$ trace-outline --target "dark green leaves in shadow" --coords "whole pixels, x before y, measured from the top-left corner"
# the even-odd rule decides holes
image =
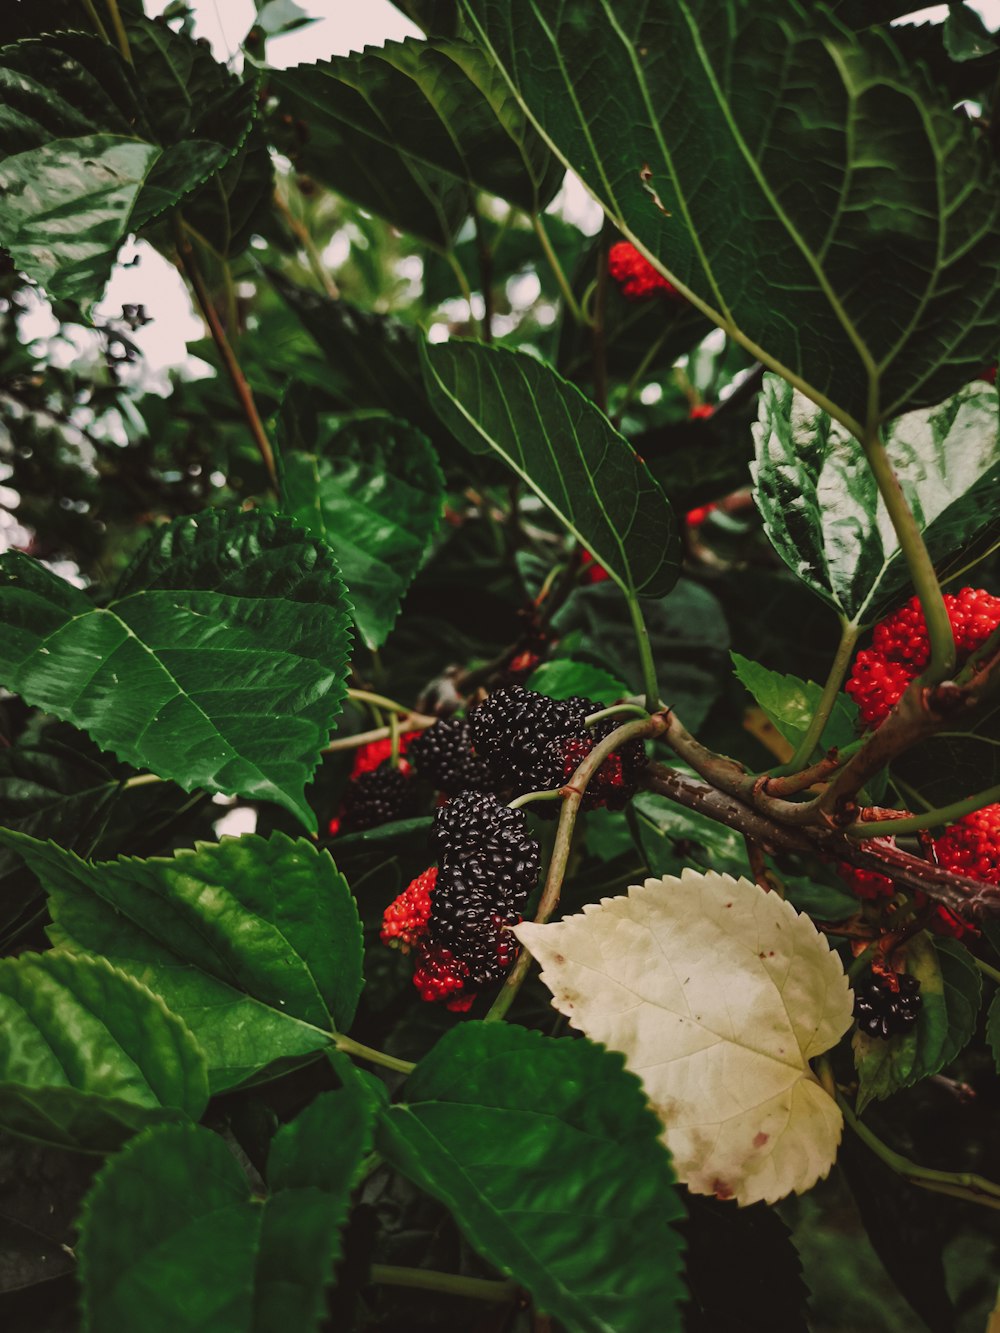
[[[85,1321],[89,1333],[112,1333],[141,1328],[147,1333],[166,1333],[209,1328],[215,1333],[313,1333],[325,1314],[324,1294],[340,1251],[340,1230],[347,1216],[351,1190],[372,1137],[373,1106],[360,1093],[346,1089],[321,1094],[293,1121],[279,1130],[271,1145],[267,1175],[271,1191],[266,1200],[252,1198],[249,1183],[224,1141],[204,1128],[172,1126],[142,1134],[102,1170],[85,1202],[78,1249]]]
[[[388,416],[368,415],[339,420],[324,408],[324,400],[312,392],[297,390],[286,398],[279,423],[281,506],[292,519],[332,547],[347,586],[358,631],[370,649],[381,647],[393,627],[405,593],[417,573],[440,522],[444,500],[444,477],[427,437],[407,423]]]
[[[476,453],[492,449],[524,480],[609,573],[623,591],[649,597],[660,597],[674,585],[679,571],[679,539],[673,510],[641,459],[592,402],[548,366],[529,355],[464,341],[422,346],[425,384],[434,408],[449,431]]]
[[[236,78],[191,40],[138,16],[128,20],[133,53],[143,61],[141,82],[114,48],[82,33],[62,33],[21,41],[0,49],[0,98],[5,106],[0,129],[0,244],[9,250],[16,264],[54,295],[96,300],[122,239],[199,188],[237,153],[248,134],[256,108],[256,87]],[[212,182],[209,210],[191,200],[197,220],[206,224],[214,246],[231,250],[235,223],[246,213],[246,199],[233,206],[236,175]],[[256,198],[269,193],[270,167],[265,155],[263,174],[257,169]],[[239,243],[250,239],[245,229]]]
[[[345,880],[329,856],[310,843],[275,833],[268,839],[250,835],[177,853],[174,857],[90,863],[54,845],[6,831],[0,839],[19,854],[48,890],[53,939],[67,949],[101,955],[144,983],[186,1020],[205,1052],[213,1093],[253,1077],[277,1061],[299,1059],[331,1043],[334,1030],[349,1028],[362,986],[362,939],[356,905]]]
[[[179,519],[156,532],[126,572],[109,603],[102,607],[28,557],[12,554],[0,558],[0,615],[7,624],[0,645],[0,681],[32,703],[86,730],[101,747],[136,765],[177,781],[186,791],[196,788],[275,801],[314,829],[317,822],[303,795],[342,702],[350,637],[349,612],[336,564],[328,547],[273,515],[214,512]]]
[[[755,428],[756,460],[752,466],[756,502],[773,545],[792,572],[855,625],[874,622],[906,596],[910,578],[893,529],[859,444],[842,426],[776,376],[766,376],[761,398],[759,420]],[[934,561],[941,566],[1000,533],[1000,471],[997,390],[983,381],[975,381],[935,408],[910,413],[891,422],[885,433],[888,456]]]
[[[541,211],[563,180],[563,168],[525,118],[498,69],[469,42],[409,40],[326,61],[268,73],[268,85],[277,93],[283,113],[297,119],[301,142],[294,151],[296,167],[398,226],[444,248],[450,245],[474,201],[475,188],[483,188],[530,212]]]
[[[447,1204],[476,1250],[532,1292],[540,1308],[553,1314],[569,1333],[667,1333],[680,1327],[676,1306],[683,1294],[679,1276],[680,1238],[670,1225],[682,1215],[668,1156],[658,1138],[660,1126],[620,1057],[586,1041],[545,1039],[536,1033],[501,1024],[468,1023],[446,1034],[405,1084],[405,1101],[384,1112],[377,1145],[384,1156],[425,1190]]]
[[[861,423],[940,401],[993,359],[1000,306],[1000,193],[987,145],[920,66],[906,63],[887,28],[853,34],[812,6],[793,0],[762,6],[730,0],[686,0],[654,6],[639,0],[600,0],[583,7],[557,0],[461,0],[473,34],[500,63],[525,107],[568,166],[576,170],[614,223],[723,326],[739,335],[771,367],[799,379],[811,395],[835,406],[838,416]]]
[[[99,1151],[113,1150],[132,1133],[154,1121],[183,1114],[200,1117],[208,1098],[205,1058],[189,1028],[148,989],[103,960],[77,957],[63,951],[3,959],[0,969],[0,1127],[48,1143]]]

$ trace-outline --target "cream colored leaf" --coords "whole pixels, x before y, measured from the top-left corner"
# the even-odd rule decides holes
[[[540,962],[556,1008],[589,1037],[623,1053],[664,1123],[664,1137],[679,1177],[693,1192],[737,1199],[737,1203],[771,1202],[813,1186],[833,1165],[842,1132],[842,1113],[809,1069],[808,1061],[833,1046],[851,1024],[852,999],[841,963],[806,915],[745,879],[687,870],[679,877],[655,878],[553,925],[521,924],[514,932]]]

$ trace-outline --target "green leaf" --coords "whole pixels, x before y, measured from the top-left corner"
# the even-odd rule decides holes
[[[760,402],[760,419],[756,427],[755,498],[771,542],[788,567],[823,599],[855,624],[871,623],[904,597],[910,577],[898,541],[858,442],[825,413],[774,376],[766,376]],[[977,379],[931,410],[912,412],[892,422],[884,435],[889,459],[935,563],[946,562],[978,540],[1000,535],[1000,447],[997,390]]]
[[[711,317],[780,374],[797,380],[812,399],[833,404],[856,426],[941,400],[993,359],[1000,302],[1000,196],[988,147],[918,65],[908,66],[886,28],[853,34],[812,6],[789,0],[778,7],[700,0],[652,6],[637,0],[601,0],[583,9],[554,0],[461,0],[474,36],[501,65],[519,99],[567,166],[576,171],[612,221]]]
[[[351,1024],[362,985],[362,937],[357,908],[347,884],[329,856],[308,841],[274,833],[267,840],[252,834],[179,852],[172,857],[89,863],[53,844],[9,832],[0,832],[0,841],[17,851],[48,891],[54,939],[67,948],[105,955],[162,997],[188,1023],[206,1054],[213,1093],[246,1080],[277,1061],[299,1059],[331,1043],[334,1029],[346,1030]]]
[[[264,1202],[254,1198],[233,1154],[215,1134],[197,1127],[166,1127],[140,1135],[102,1170],[85,1202],[77,1251],[87,1333],[114,1333],[140,1327],[147,1333],[177,1333],[210,1328],[213,1333],[310,1333],[319,1328],[326,1312],[325,1291],[341,1249],[339,1232],[346,1218],[359,1165],[371,1141],[374,1112],[369,1100],[348,1088],[319,1095],[298,1118],[278,1131],[271,1148],[268,1174],[272,1192]]]
[[[376,1145],[388,1161],[449,1207],[476,1250],[531,1291],[541,1309],[552,1313],[570,1333],[643,1333],[680,1328],[680,1238],[670,1225],[682,1215],[667,1154],[657,1139],[661,1127],[619,1057],[585,1041],[548,1039],[520,1028],[472,1022],[447,1032],[407,1081],[404,1101],[385,1112]]]
[[[315,769],[343,697],[349,630],[343,587],[330,549],[277,516],[214,512],[175,520],[152,536],[122,578],[111,601],[102,607],[28,557],[12,553],[0,558],[0,613],[8,626],[0,644],[0,680],[27,700],[86,730],[99,746],[183,786],[274,801],[314,830],[317,819],[305,800],[304,787]]]
[[[948,1066],[965,1047],[975,1034],[982,997],[982,977],[969,950],[956,940],[943,937],[934,940],[942,976],[948,1021],[948,1031],[940,1057],[942,1067]]]
[[[419,373],[419,336],[417,330],[397,318],[363,310],[343,299],[333,299],[290,282],[279,270],[266,268],[266,276],[319,347],[329,364],[328,382],[323,385],[340,406],[348,410],[374,408],[403,419],[424,433],[432,442],[442,460],[457,453],[467,465],[468,455],[450,436],[431,407]]]
[[[988,30],[979,14],[962,0],[949,4],[949,13],[942,27],[942,37],[945,50],[951,59],[962,62],[988,55],[997,49],[996,39]]]
[[[326,61],[268,73],[268,84],[277,92],[283,112],[299,121],[303,141],[294,152],[296,167],[364,207],[437,245],[449,246],[474,202],[476,187],[488,190],[529,213],[541,211],[559,188],[565,172],[512,98],[502,74],[472,43],[440,40],[431,42],[409,39]]]
[[[731,656],[737,678],[741,681],[782,736],[795,747],[804,737],[822,696],[823,688],[817,683],[771,670],[732,651]],[[855,705],[842,693],[837,697],[820,741],[820,749],[827,750],[849,744],[857,735]]]
[[[994,992],[989,1006],[986,1025],[986,1039],[993,1056],[996,1067],[1000,1072],[1000,989]]]
[[[218,248],[231,248],[233,220],[241,220],[247,209],[245,181],[242,201],[230,198],[242,169],[199,190],[241,148],[256,110],[256,86],[238,80],[193,41],[136,15],[128,20],[129,38],[142,79],[121,59],[116,48],[80,32],[62,32],[0,48],[0,90],[6,108],[0,130],[0,244],[9,250],[16,263],[58,297],[98,297],[121,240],[194,191],[191,214]],[[270,192],[270,164],[259,140],[255,165],[257,198]],[[227,206],[220,210],[219,183]],[[250,239],[245,228],[240,243]]]
[[[98,1151],[114,1150],[129,1134],[154,1121],[184,1113],[199,1118],[209,1098],[205,1058],[187,1025],[144,986],[103,960],[75,957],[61,951],[26,955],[0,960],[0,1127],[52,1144]]]
[[[860,907],[858,899],[845,888],[837,888],[800,876],[782,875],[787,891],[786,897],[798,911],[806,913],[815,920],[826,922],[839,922],[857,914]]]
[[[939,1071],[963,1049],[975,1031],[981,995],[981,978],[965,947],[949,940],[933,940],[924,933],[907,943],[906,971],[920,980],[921,1007],[915,1027],[886,1041],[856,1032],[853,1041],[856,1065],[859,1076],[858,1113],[873,1099],[882,1099]]]
[[[592,665],[567,659],[557,659],[543,663],[535,669],[526,683],[526,688],[555,699],[562,700],[575,696],[591,698],[604,705],[610,705],[626,696],[629,692],[626,686],[609,673]]]
[[[545,364],[524,353],[470,343],[450,342],[434,346],[423,344],[421,352],[425,384],[432,404],[446,427],[474,453],[493,448],[586,547],[625,592],[656,598],[671,590],[679,571],[679,538],[674,515],[662,491],[628,443],[586,397]]]
[[[150,172],[160,156],[159,147],[103,133],[75,139],[54,140],[34,150],[8,158],[0,166],[0,242],[8,250],[15,264],[54,296],[77,298],[98,295],[107,278],[110,262],[129,227],[134,208]]]
[[[748,866],[745,842],[741,834],[700,813],[669,803],[651,793],[639,793],[631,803],[629,814],[636,840],[652,875],[680,874],[681,868],[694,864],[708,869],[739,876],[747,873]]]
[[[324,402],[316,393],[299,391],[286,398],[279,421],[281,507],[293,520],[332,546],[353,603],[355,624],[368,647],[376,650],[388,637],[408,588],[419,569],[440,523],[444,501],[444,478],[429,440],[414,427],[389,416],[365,415],[341,421],[323,410]]]

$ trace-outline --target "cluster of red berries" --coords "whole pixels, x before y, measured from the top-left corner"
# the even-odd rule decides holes
[[[424,1001],[444,1001],[450,1009],[463,1010],[470,1006],[480,988],[501,978],[516,958],[517,944],[508,927],[520,921],[523,905],[536,880],[540,862],[538,843],[529,837],[524,812],[503,806],[492,793],[470,792],[460,794],[437,811],[432,838],[439,863],[418,876],[384,912],[381,939],[386,943],[418,951],[418,964],[412,980]]]
[[[938,865],[948,870],[989,884],[1000,885],[1000,804],[992,804],[965,816],[947,827],[939,837],[929,842],[929,849]],[[890,877],[874,871],[858,868],[844,862],[837,862],[837,871],[857,896],[868,901],[891,898],[896,890]],[[930,926],[935,933],[960,938],[972,929],[947,907],[938,906]],[[923,903],[922,894],[915,901],[919,908]]]
[[[898,610],[875,626],[871,647],[858,653],[845,690],[857,705],[864,727],[877,727],[885,720],[912,681],[917,678],[930,659],[930,647],[926,624],[918,598],[914,597]],[[944,601],[953,630],[959,664],[963,664],[985,641],[1000,622],[1000,599],[981,589],[965,587],[956,594],[945,594]]]
[[[618,284],[624,297],[631,302],[641,301],[659,294],[681,301],[685,299],[669,281],[663,277],[645,257],[630,243],[622,241],[611,246],[608,255],[608,271],[613,280]]]
[[[601,710],[601,705],[582,696],[558,701],[517,685],[500,687],[470,713],[470,723],[476,751],[490,764],[498,785],[516,795],[535,790],[552,790],[562,786],[599,741],[607,737],[620,723],[613,718],[603,719],[588,729],[585,718]],[[642,741],[635,740],[607,757],[590,781],[583,802],[584,810],[604,806],[614,809],[622,809],[636,792],[639,775],[647,760]]]

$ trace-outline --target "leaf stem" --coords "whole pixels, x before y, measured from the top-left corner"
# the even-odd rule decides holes
[[[347,1054],[367,1061],[406,1075],[411,1074],[416,1067],[414,1063],[401,1059],[367,1046],[341,1033],[334,1033],[333,1042],[337,1049]]]
[[[96,30],[98,35],[104,43],[110,45],[111,40],[106,28],[95,7],[94,0],[83,0],[84,7]]]
[[[236,396],[265,466],[271,486],[277,495],[279,487],[274,454],[256,405],[251,388],[244,375],[208,292],[182,218],[179,212],[174,213],[175,240],[181,263],[190,282],[221,359],[233,386]]]
[[[1000,800],[1000,785],[995,785],[975,795],[942,807],[930,809],[918,815],[911,815],[903,818],[866,822],[860,821],[852,825],[847,831],[852,838],[860,839],[909,833],[937,825],[950,823],[987,805]]]
[[[383,695],[360,689],[349,688],[347,693],[349,698],[358,702],[366,703],[378,708],[404,716],[408,716],[413,712],[410,708],[395,701]]]
[[[508,809],[519,809],[531,803],[541,801],[549,801],[563,798],[563,788],[533,791],[525,793],[508,802]]]
[[[782,773],[795,773],[808,765],[816,748],[820,744],[823,733],[839,693],[855,645],[860,633],[860,627],[842,618],[840,640],[819,702],[807,730],[790,760],[782,769]]]
[[[585,726],[589,727],[606,718],[620,716],[636,716],[643,717],[648,716],[648,710],[641,705],[630,703],[620,703],[597,711],[585,718],[584,722]]]
[[[106,7],[109,13],[113,29],[122,58],[129,64],[133,64],[132,56],[128,36],[118,8],[117,0],[106,0]]]
[[[474,312],[472,290],[467,276],[453,249],[449,247],[442,251],[456,278],[463,298],[469,307],[469,315],[470,323],[474,325],[476,329],[481,331],[480,324]]]
[[[837,1102],[848,1125],[875,1155],[896,1173],[914,1185],[995,1209],[1000,1209],[1000,1185],[974,1173],[966,1172],[948,1172],[922,1166],[896,1152],[875,1135],[857,1116],[845,1097],[838,1093]]]
[[[973,954],[972,956],[973,961],[982,974],[1000,986],[1000,970]]]
[[[654,658],[648,632],[637,595],[631,589],[627,595],[627,602],[635,636],[642,672],[646,711],[651,714],[657,711],[661,706]]]
[[[594,747],[561,790],[563,801],[545,882],[534,920],[540,924],[547,921],[558,905],[571,846],[575,823],[589,782],[608,756],[630,740],[656,736],[667,729],[667,717],[659,714],[624,724]],[[530,967],[531,955],[523,945],[517,960],[483,1021],[491,1022],[503,1019],[517,995]]]
[[[588,322],[576,298],[548,235],[540,214],[534,212],[531,216],[531,222],[545,257],[549,265],[561,294],[572,317],[576,323],[584,325]]]
[[[381,726],[368,731],[330,741],[324,748],[322,753],[334,753],[339,751],[355,749],[373,742],[390,738],[391,730],[389,726]],[[400,726],[404,731],[424,730],[436,723],[438,718],[412,712],[401,719]]]
[[[499,1304],[511,1303],[519,1297],[521,1289],[511,1280],[482,1279],[418,1268],[373,1264],[370,1269],[371,1283],[427,1290]]]
[[[905,497],[887,454],[884,442],[878,430],[874,429],[865,434],[862,444],[880,494],[892,523],[923,611],[931,649],[930,661],[921,678],[922,685],[932,685],[948,677],[954,670],[956,659],[954,635],[934,566],[913,513]]]

